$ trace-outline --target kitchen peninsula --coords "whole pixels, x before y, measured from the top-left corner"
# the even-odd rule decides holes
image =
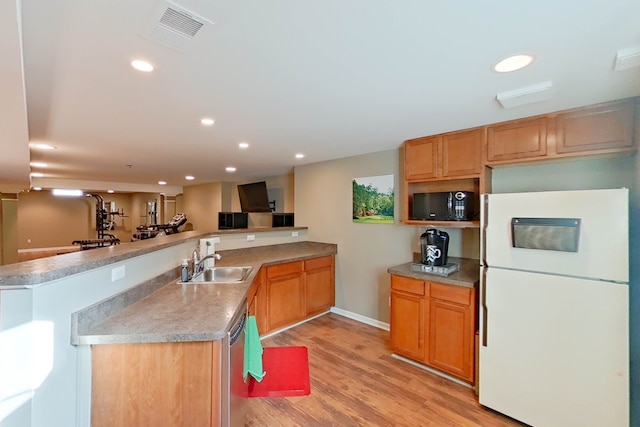
[[[251,283],[265,265],[295,261],[302,262],[306,258],[333,256],[336,252],[336,245],[309,242],[299,239],[293,244],[282,237],[280,244],[223,251],[219,251],[224,257],[218,265],[241,263],[255,267],[246,281],[229,287],[226,294],[219,285],[207,298],[200,285],[183,285],[192,288],[191,298],[183,298],[182,288],[176,283],[180,261],[190,255],[200,238],[222,235],[227,233],[193,231],[96,250],[69,254],[0,267],[0,311],[3,336],[22,335],[16,344],[17,375],[12,384],[13,392],[21,401],[3,402],[2,411],[9,413],[2,421],[2,426],[47,426],[54,417],[63,425],[90,425],[91,397],[91,348],[87,344],[155,342],[213,342],[225,333],[229,321],[250,288]],[[189,320],[176,325],[163,316],[177,315],[179,311],[189,313]],[[147,330],[140,333],[130,319],[152,316],[137,326]],[[19,372],[35,372],[39,375],[31,381],[21,379]],[[186,311],[185,303],[193,302],[192,310]],[[78,313],[74,316],[73,334],[70,326],[72,313]],[[135,313],[136,307],[141,308],[145,313]],[[260,230],[266,237],[270,233],[265,229]],[[306,228],[294,227],[303,234]],[[84,310],[91,306],[99,311]]]

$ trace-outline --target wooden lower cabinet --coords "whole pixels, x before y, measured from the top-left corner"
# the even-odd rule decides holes
[[[153,343],[100,345],[92,346],[92,427],[119,427],[142,426],[172,427],[179,426],[219,426],[221,422],[221,345],[220,341],[207,342]]]
[[[392,349],[397,353],[422,361],[425,356],[425,302],[423,297],[392,291],[391,294],[391,332],[390,341]]]
[[[305,316],[309,316],[323,312],[328,310],[335,305],[335,277],[334,256],[328,256],[305,260]]]
[[[294,323],[299,319],[303,317],[305,312],[304,289],[303,262],[298,260],[298,262],[288,263],[267,267],[266,297],[267,301],[267,330],[273,330]]]
[[[476,327],[476,306],[475,289],[391,275],[391,308],[390,341],[392,350],[398,354],[415,360],[473,384],[475,380],[475,350],[474,343]]]
[[[278,264],[266,267],[264,283],[257,289],[255,294],[258,301],[254,302],[258,316],[262,307],[264,311],[263,330],[260,326],[261,318],[257,318],[261,335],[294,324],[314,315],[329,310],[335,303],[335,258],[333,255],[300,261]]]

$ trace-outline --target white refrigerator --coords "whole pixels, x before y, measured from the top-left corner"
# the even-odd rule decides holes
[[[479,400],[481,404],[528,424],[538,427],[629,426],[629,247],[629,196],[627,188],[601,190],[567,191],[481,195],[481,282],[480,287]]]

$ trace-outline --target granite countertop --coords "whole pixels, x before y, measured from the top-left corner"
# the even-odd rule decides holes
[[[165,236],[101,248],[64,254],[17,263],[0,266],[0,290],[30,288],[48,282],[122,261],[134,257],[143,255],[187,241],[211,236],[212,232],[189,231]]]
[[[388,273],[395,275],[413,278],[420,280],[430,281],[465,287],[477,287],[479,280],[479,271],[480,269],[479,260],[463,258],[449,257],[448,261],[451,263],[459,263],[459,270],[446,276],[442,276],[434,274],[415,272],[411,270],[411,262],[388,268]]]
[[[288,231],[295,230],[306,230],[308,227],[258,227],[243,229],[204,231],[190,231],[148,239],[84,251],[79,251],[17,263],[0,266],[0,290],[19,289],[37,287],[41,284],[115,263],[134,257],[143,255],[190,240],[196,241],[197,239],[219,235]]]
[[[221,251],[222,259],[216,262],[216,266],[249,266],[254,267],[245,281],[237,283],[203,284],[177,284],[177,274],[170,275],[171,279],[153,293],[119,310],[102,321],[96,322],[91,314],[92,310],[97,315],[105,312],[105,306],[109,301],[101,302],[84,310],[79,317],[74,314],[72,321],[72,329],[77,332],[72,335],[72,344],[82,345],[125,343],[179,342],[219,340],[223,338],[235,313],[245,307],[247,293],[260,268],[264,266],[337,254],[337,248],[335,244],[312,242],[299,242],[288,244],[266,246],[244,249]],[[114,301],[123,300],[115,296]]]

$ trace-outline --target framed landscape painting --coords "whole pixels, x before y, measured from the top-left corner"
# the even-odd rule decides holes
[[[352,218],[354,223],[388,224],[394,222],[394,175],[383,175],[370,177],[354,178],[352,182],[353,192],[353,196],[352,200],[353,204]]]

